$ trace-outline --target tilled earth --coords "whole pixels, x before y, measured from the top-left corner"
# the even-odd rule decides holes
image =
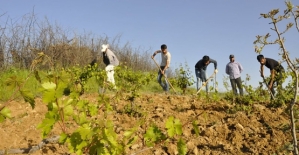
[[[265,104],[254,103],[251,109],[246,109],[234,112],[237,104],[226,101],[213,102],[203,98],[200,99],[196,97],[188,95],[144,94],[134,101],[135,108],[138,113],[126,114],[125,105],[131,105],[131,101],[123,99],[113,101],[114,112],[110,117],[114,122],[116,132],[120,138],[125,131],[136,126],[141,117],[146,117],[146,123],[138,128],[138,133],[144,134],[147,128],[153,123],[155,124],[166,133],[165,127],[165,123],[170,116],[173,116],[181,121],[183,125],[183,132],[182,139],[186,142],[188,150],[187,154],[194,155],[216,155],[231,154],[235,155],[246,154],[290,154],[292,138],[290,130],[290,121],[289,117],[285,111],[286,107],[278,108],[270,108]],[[36,108],[32,110],[29,104],[22,101],[13,101],[8,106],[12,113],[12,118],[0,124],[0,151],[21,148],[29,148],[38,144],[42,141],[41,131],[37,129],[37,125],[41,122],[47,111],[46,105],[41,102],[41,99],[36,99]],[[166,143],[157,144],[152,148],[146,147],[140,139],[126,151],[126,154],[165,155],[173,155],[178,154],[176,144],[178,142],[174,139]],[[35,155],[68,154],[68,148],[64,145],[55,144],[48,144],[39,150],[31,154]],[[82,98],[90,100],[92,102],[97,103],[97,94],[82,95]],[[192,123],[195,119],[198,123],[200,133],[199,137],[195,134]],[[59,135],[60,131],[59,125],[55,127],[48,137]]]

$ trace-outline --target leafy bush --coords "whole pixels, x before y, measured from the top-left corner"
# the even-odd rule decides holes
[[[181,63],[179,67],[180,68],[175,69],[175,77],[173,81],[171,81],[175,84],[174,85],[178,87],[182,90],[183,94],[187,93],[186,92],[187,87],[193,85],[195,82],[191,74],[192,74],[189,67],[188,66],[186,62],[184,67]]]

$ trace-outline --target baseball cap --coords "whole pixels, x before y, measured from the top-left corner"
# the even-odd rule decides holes
[[[234,58],[234,55],[232,54],[228,57],[230,58]]]
[[[103,52],[107,51],[106,50],[109,46],[109,44],[103,44],[102,47],[101,51]]]

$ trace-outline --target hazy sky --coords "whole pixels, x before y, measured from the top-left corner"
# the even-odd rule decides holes
[[[133,47],[145,49],[151,49],[152,52],[159,49],[161,44],[167,44],[169,52],[172,54],[171,66],[173,69],[186,62],[188,63],[190,70],[194,73],[194,64],[206,54],[218,62],[218,69],[217,80],[219,83],[219,88],[223,90],[222,82],[225,75],[225,67],[229,60],[229,55],[234,54],[237,61],[241,63],[244,69],[242,76],[243,81],[248,73],[251,77],[249,84],[256,86],[261,79],[259,72],[259,64],[256,59],[257,54],[254,51],[253,41],[257,35],[263,35],[270,32],[273,40],[275,36],[274,31],[270,30],[270,21],[266,19],[260,18],[260,13],[267,13],[272,9],[279,8],[282,12],[285,8],[284,0],[87,0],[89,1],[78,0],[0,0],[0,15],[4,13],[14,20],[21,19],[22,16],[28,13],[32,13],[33,9],[38,18],[42,20],[46,17],[52,22],[56,22],[64,28],[78,33],[91,32],[96,35],[101,36],[107,36],[111,38],[121,35],[121,43],[129,42]],[[293,58],[299,56],[299,33],[294,29],[285,35],[287,48]],[[276,45],[271,45],[266,47],[262,53],[266,57],[282,60],[278,54],[280,48]],[[208,68],[208,77],[213,71],[213,63]],[[299,5],[298,0],[293,0],[294,5]],[[281,32],[285,25],[280,23]],[[269,75],[268,69],[266,69],[264,75]],[[283,62],[283,66],[286,68],[287,64]],[[0,23],[7,19],[0,19]]]

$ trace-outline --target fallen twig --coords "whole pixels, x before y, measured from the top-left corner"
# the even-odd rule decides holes
[[[25,154],[32,153],[40,149],[45,145],[49,143],[57,143],[60,137],[61,136],[54,136],[52,137],[47,139],[43,139],[38,145],[32,146],[28,148],[13,149],[5,150],[0,150],[0,155],[13,154]]]

